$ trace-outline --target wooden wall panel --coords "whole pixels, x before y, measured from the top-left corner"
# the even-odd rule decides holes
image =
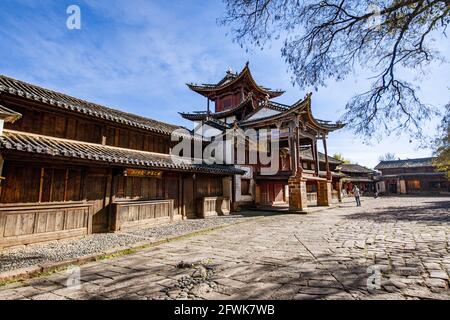
[[[106,200],[109,194],[108,187],[108,175],[95,174],[90,172],[86,179],[86,199],[92,206],[93,224],[93,228],[94,232],[103,232],[109,230],[109,212],[107,207],[109,204]]]
[[[117,183],[115,189],[116,200],[147,200],[166,199],[166,188],[165,185],[170,182],[166,182],[166,178],[160,179],[156,178],[138,177],[131,177],[117,176]],[[175,187],[177,192],[177,185],[175,180],[169,180],[174,183],[172,187]]]
[[[66,186],[65,190],[66,190],[64,201],[78,201],[82,200],[81,197],[81,189],[82,171],[79,169],[69,169],[67,179]]]
[[[222,177],[218,176],[209,176],[199,175],[197,181],[197,187],[198,197],[210,197],[221,196],[223,193],[223,188]]]
[[[10,163],[6,161],[3,171],[5,179],[2,184],[0,199],[2,204],[13,203],[35,203],[71,201],[77,201],[81,200],[81,169],[70,169],[30,166],[27,164]]]
[[[89,233],[91,220],[90,217],[90,205],[83,203],[72,203],[60,204],[43,204],[23,205],[23,204],[3,206],[0,207],[0,248],[23,244],[28,244],[43,241],[48,241],[71,237],[84,235]]]
[[[68,118],[67,121],[66,138],[68,139],[72,139],[72,140],[76,139],[77,135],[77,120],[73,118]]]
[[[166,180],[165,186],[166,190],[167,198],[172,199],[174,199],[174,214],[178,214],[179,213],[178,209],[180,204],[179,203],[179,191],[180,193],[179,186],[179,179],[176,175],[175,177],[168,177]]]
[[[231,203],[230,199],[222,197],[206,197],[198,200],[198,210],[199,216],[203,218],[213,216],[228,215],[231,210]]]
[[[166,200],[145,201],[139,202],[118,202],[113,204],[113,227],[114,231],[122,230],[140,227],[148,225],[164,223],[169,222],[173,220],[173,199],[168,199]]]
[[[68,139],[101,144],[104,133],[106,136],[106,144],[112,146],[162,153],[168,153],[170,145],[170,137],[143,131],[133,127],[125,128],[120,128],[113,125],[107,125],[102,122],[79,117],[59,111],[53,112],[34,108],[36,107],[11,105],[6,105],[24,116],[13,124],[9,123],[5,124],[6,129],[22,131]]]
[[[1,194],[1,202],[4,203],[37,202],[38,200],[40,180],[40,168],[36,167],[9,166],[6,161],[3,171],[3,175],[5,178],[2,183]]]

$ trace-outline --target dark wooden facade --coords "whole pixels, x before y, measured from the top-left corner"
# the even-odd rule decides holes
[[[379,177],[379,184],[382,184],[381,192],[387,194],[410,194],[433,193],[446,193],[450,192],[450,182],[444,172],[438,172],[433,164],[433,158],[420,158],[416,159],[411,159],[391,161],[382,161],[374,168],[378,170],[383,174]]]
[[[229,166],[207,166],[181,165],[173,162],[169,154],[172,143],[169,135],[179,127],[115,110],[51,91],[13,79],[0,76],[0,120],[6,122],[0,138],[1,170],[2,181],[0,188],[0,248],[43,241],[82,236],[94,232],[106,232],[147,225],[203,216],[203,204],[216,198],[226,202],[231,202],[228,182],[232,175],[241,172]],[[217,213],[227,213],[225,209]],[[212,213],[212,206],[207,213]]]

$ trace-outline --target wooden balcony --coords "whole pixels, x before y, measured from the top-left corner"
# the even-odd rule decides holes
[[[0,248],[62,239],[78,237],[91,233],[92,229],[92,206],[84,202],[58,202],[59,203],[25,204],[2,204],[0,207]]]
[[[114,231],[139,228],[139,227],[148,226],[172,222],[174,219],[174,200],[169,199],[167,200],[137,201],[120,201],[112,204],[112,217],[111,230]]]

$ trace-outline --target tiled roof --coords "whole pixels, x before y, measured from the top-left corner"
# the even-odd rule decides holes
[[[14,111],[1,105],[0,106],[0,119],[2,119],[6,121],[7,122],[13,122],[21,118],[22,116],[21,114]]]
[[[339,165],[338,170],[345,173],[364,173],[368,174],[376,172],[375,171],[360,165],[356,164],[346,164],[342,163],[344,164]]]
[[[192,164],[176,163],[172,160],[182,158],[173,158],[169,155],[121,148],[57,138],[27,133],[8,130],[4,130],[3,136],[0,137],[0,149],[4,149],[44,155],[54,157],[82,159],[87,160],[105,162],[110,164],[123,165],[132,165],[146,168],[169,169],[184,171],[202,172],[218,174],[239,174],[243,173],[242,171],[230,166],[220,165]]]
[[[382,180],[386,179],[397,178],[417,177],[421,177],[425,176],[430,177],[441,177],[446,178],[446,173],[444,172],[416,172],[414,173],[404,173],[387,175],[383,175],[378,178]]]
[[[191,121],[202,120],[206,119],[207,117],[211,118],[220,119],[233,115],[248,105],[252,106],[253,104],[253,95],[249,94],[241,103],[233,108],[225,110],[218,112],[212,112],[208,115],[207,111],[199,111],[192,113],[186,113],[180,112],[179,114],[184,118]]]
[[[175,130],[182,127],[173,125],[121,111],[83,100],[64,94],[46,89],[38,86],[4,76],[0,74],[0,94],[8,94],[22,97],[31,100],[40,102],[59,108],[77,112],[94,117],[103,119],[155,132],[169,135]]]
[[[204,122],[205,124],[210,126],[219,130],[224,130],[229,129],[233,126],[232,125],[220,120],[212,118],[208,119]]]
[[[284,112],[291,108],[291,106],[289,106],[271,101],[267,101],[267,103],[260,103],[260,105],[254,110],[245,116],[245,119],[241,122],[244,122],[248,120],[256,114],[265,108],[273,110],[279,112],[279,113]]]
[[[187,86],[192,90],[199,93],[204,94],[210,93],[216,91],[221,90],[241,80],[245,77],[250,80],[251,83],[253,83],[255,89],[268,95],[273,98],[281,95],[286,91],[280,90],[273,90],[257,84],[253,78],[250,71],[249,67],[249,63],[247,62],[243,70],[238,74],[228,71],[224,77],[218,83],[214,84],[200,84],[188,83]]]
[[[375,180],[369,178],[361,177],[344,177],[342,181],[345,182],[374,182]]]
[[[286,117],[289,117],[294,114],[303,111],[309,116],[310,122],[321,128],[330,132],[343,128],[346,125],[340,122],[334,123],[330,121],[326,121],[317,119],[312,115],[311,106],[311,99],[312,93],[308,93],[304,98],[289,106],[278,104],[278,107],[280,112],[278,113],[255,119],[250,119],[251,115],[247,117],[243,120],[238,123],[240,126],[247,127],[251,127],[260,124],[264,124],[268,122],[273,122],[277,121]],[[270,102],[273,108],[275,107],[274,103]]]
[[[433,159],[431,156],[427,158],[405,159],[405,160],[383,161],[382,161],[374,168],[377,170],[387,169],[400,168],[424,167],[429,167],[434,165],[432,163]]]
[[[311,148],[301,149],[300,154],[303,160],[308,160],[313,161],[312,150]],[[342,162],[332,157],[328,156],[328,162],[334,164],[339,164]],[[323,163],[325,162],[325,154],[319,152],[319,161]]]
[[[332,171],[332,173],[331,171],[332,177],[341,178],[345,176],[341,173]],[[327,172],[325,171],[320,171],[319,174],[320,177],[327,177]]]

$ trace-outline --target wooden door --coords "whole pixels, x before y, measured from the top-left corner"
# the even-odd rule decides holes
[[[178,208],[179,210],[179,181],[178,177],[167,177],[166,180],[165,186],[166,190],[165,193],[167,196],[166,195],[166,199],[170,199],[174,200],[174,204],[173,208],[174,210],[173,214],[176,215],[180,214]]]
[[[264,205],[269,205],[270,203],[270,191],[269,184],[263,183],[265,184],[261,184],[260,188],[261,192],[261,204]]]
[[[183,199],[186,217],[191,218],[195,218],[196,216],[196,206],[194,196],[194,181],[192,177],[188,176],[183,179]]]
[[[86,180],[86,197],[89,203],[92,204],[93,214],[93,224],[92,228],[94,233],[105,232],[109,231],[109,177],[100,175],[95,175],[91,176],[88,176]]]
[[[393,194],[396,194],[397,192],[397,183],[390,183],[389,188],[389,192]]]

